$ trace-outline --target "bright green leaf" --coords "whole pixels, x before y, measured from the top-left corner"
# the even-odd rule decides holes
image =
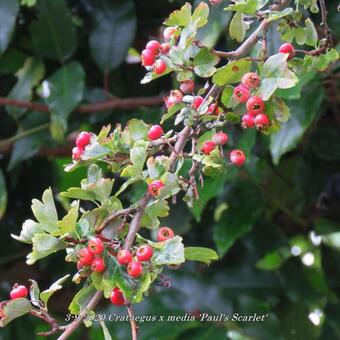
[[[227,84],[231,84],[239,82],[244,74],[250,71],[251,65],[251,61],[247,60],[239,60],[237,61],[233,61],[222,67],[218,69],[214,76],[213,77],[213,82],[218,85],[222,86]]]
[[[204,263],[208,265],[214,260],[218,260],[218,256],[216,252],[213,250],[208,248],[200,247],[185,247],[184,250],[185,254],[185,258],[186,260],[203,262]]]

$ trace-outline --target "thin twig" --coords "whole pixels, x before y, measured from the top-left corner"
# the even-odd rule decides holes
[[[42,309],[39,311],[32,309],[30,312],[32,315],[41,319],[50,325],[51,329],[48,331],[44,332],[40,332],[36,335],[43,336],[49,336],[54,334],[57,332],[65,330],[67,326],[60,326],[55,319],[48,314],[48,312]]]
[[[129,207],[129,208],[119,210],[114,212],[106,218],[104,220],[100,225],[95,228],[96,233],[98,234],[102,232],[112,221],[118,217],[123,215],[127,215],[131,213],[134,209],[133,207]]]
[[[138,336],[138,332],[139,328],[134,318],[134,312],[131,304],[129,303],[126,304],[126,305],[129,317],[131,328],[132,340],[137,340]]]
[[[327,40],[327,45],[329,46],[333,46],[333,41],[332,37],[331,30],[328,25],[327,21],[327,17],[328,13],[324,0],[319,0],[321,12],[321,16],[322,20],[321,24],[324,30],[324,33]]]

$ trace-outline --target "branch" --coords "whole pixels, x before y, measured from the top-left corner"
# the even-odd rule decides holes
[[[32,309],[30,312],[32,315],[41,319],[50,325],[51,329],[49,331],[45,332],[41,332],[37,333],[37,335],[42,336],[49,336],[56,333],[56,332],[61,331],[66,329],[66,326],[60,326],[54,318],[50,316],[47,312],[43,310],[39,311]]]
[[[100,225],[95,228],[96,233],[100,233],[116,218],[123,215],[127,215],[131,213],[134,209],[131,207],[128,208],[120,210],[114,212],[105,219],[104,220]]]
[[[325,36],[327,40],[327,45],[329,46],[333,46],[333,41],[332,37],[331,30],[328,25],[327,20],[327,18],[328,12],[326,8],[325,1],[323,0],[319,0],[321,12],[321,16],[322,20],[321,25],[323,27]]]
[[[82,113],[89,113],[105,111],[112,109],[130,109],[143,106],[158,106],[162,104],[163,100],[161,96],[155,96],[153,97],[143,97],[121,98],[115,98],[100,102],[88,104],[81,105],[75,109],[75,112]],[[10,106],[29,109],[29,110],[47,113],[51,112],[47,105],[40,103],[20,100],[8,98],[0,97],[0,106]]]
[[[83,320],[86,316],[88,312],[89,311],[93,310],[103,296],[103,292],[101,291],[97,291],[93,296],[87,305],[80,313],[75,320],[68,325],[65,330],[62,334],[57,340],[64,340],[68,338],[81,324]]]
[[[137,340],[139,327],[138,326],[134,319],[134,314],[132,306],[130,303],[127,303],[126,305],[130,321],[131,328],[132,340]]]

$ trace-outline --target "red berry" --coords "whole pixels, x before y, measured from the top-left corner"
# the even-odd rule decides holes
[[[126,302],[125,301],[122,291],[118,288],[114,288],[110,296],[110,300],[112,304],[117,305],[122,305]]]
[[[28,294],[28,289],[23,285],[19,285],[15,284],[10,293],[11,300],[12,299],[25,298]]]
[[[136,255],[138,260],[141,261],[148,261],[153,255],[153,248],[149,245],[141,245],[137,250]]]
[[[186,80],[182,82],[180,86],[180,90],[184,93],[190,93],[194,91],[195,85],[194,81],[190,79],[188,80]]]
[[[241,103],[242,103],[246,102],[249,98],[250,96],[250,92],[248,88],[246,86],[242,85],[239,85],[234,88],[233,96],[235,100]]]
[[[153,51],[147,50],[146,49],[141,52],[141,57],[143,66],[152,66],[154,64],[155,58],[154,54],[151,52]]]
[[[174,103],[175,104],[181,103],[183,99],[183,95],[181,91],[177,90],[172,90],[170,93],[170,97]]]
[[[89,132],[83,131],[78,136],[76,140],[76,146],[80,148],[84,148],[90,143],[91,135]]]
[[[171,47],[169,43],[163,43],[160,45],[160,49],[161,53],[165,54],[169,54],[167,53],[169,52]]]
[[[78,260],[77,263],[77,269],[80,270],[84,267],[84,266],[82,262]]]
[[[254,116],[248,113],[244,115],[243,114],[242,120],[242,124],[241,124],[243,128],[251,128],[255,126],[255,120]]]
[[[160,189],[165,186],[163,182],[159,180],[156,180],[152,182],[148,185],[148,191],[151,196],[156,197],[158,196],[159,192]]]
[[[157,55],[159,51],[160,47],[160,43],[159,42],[155,40],[153,40],[149,41],[146,45],[146,50],[152,51],[151,52],[155,55]]]
[[[175,105],[174,100],[174,98],[169,96],[163,98],[166,108],[169,109],[174,105]]]
[[[201,150],[204,154],[208,155],[215,149],[216,145],[214,142],[210,141],[205,141],[202,146],[201,149]]]
[[[247,87],[248,88],[254,88],[258,87],[260,83],[260,79],[259,75],[253,72],[248,72],[250,73],[247,73],[243,76],[241,81],[243,85]]]
[[[166,41],[170,40],[172,36],[176,33],[177,29],[176,27],[168,27],[164,30],[163,34],[164,38]]]
[[[158,232],[157,235],[157,240],[160,242],[162,242],[174,237],[174,233],[172,229],[168,227],[161,227]]]
[[[258,129],[262,129],[270,123],[268,116],[266,114],[262,113],[263,114],[258,114],[255,118],[255,124]]]
[[[96,238],[92,238],[88,243],[88,247],[92,253],[94,255],[98,255],[102,253],[104,249],[104,247],[103,243],[100,238],[94,237]]]
[[[211,5],[214,5],[212,6],[220,4],[222,1],[223,0],[209,0]]]
[[[132,255],[130,251],[128,250],[123,249],[119,251],[117,255],[117,260],[120,265],[127,265],[132,259]]]
[[[202,103],[204,99],[204,98],[200,96],[198,96],[194,97],[194,99],[192,105],[195,110],[197,110],[200,106]]]
[[[79,147],[74,147],[72,150],[72,158],[74,161],[78,161],[81,157],[84,152],[84,149]]]
[[[141,276],[143,269],[142,263],[137,260],[133,260],[129,262],[127,268],[127,272],[131,277],[136,278],[140,276]]]
[[[222,131],[217,133],[212,136],[212,142],[216,144],[217,145],[223,145],[227,143],[228,141],[228,135]]]
[[[264,112],[265,106],[265,105],[262,99],[256,96],[251,96],[246,103],[246,107],[249,113],[255,115],[259,114]]]
[[[98,257],[94,259],[92,263],[91,268],[93,272],[103,272],[106,268],[103,258],[99,257]]]
[[[242,166],[244,163],[246,158],[244,152],[240,150],[232,150],[230,154],[230,160],[234,165],[238,166]]]
[[[91,251],[87,248],[82,248],[78,253],[78,258],[80,263],[85,266],[90,266],[92,264],[93,260],[93,255]]]
[[[208,109],[208,113],[214,114],[217,115],[220,113],[220,109],[217,107],[216,106],[216,104],[211,104]],[[214,108],[216,107],[216,109]]]
[[[156,140],[160,138],[164,133],[162,127],[159,125],[154,125],[149,129],[148,134],[149,141],[150,140]]]
[[[157,74],[159,75],[164,73],[166,71],[167,67],[166,63],[163,60],[159,59],[154,63],[154,66],[153,71]]]
[[[280,46],[279,51],[281,53],[289,54],[288,59],[288,60],[294,57],[295,55],[295,50],[293,45],[289,43],[285,43]]]

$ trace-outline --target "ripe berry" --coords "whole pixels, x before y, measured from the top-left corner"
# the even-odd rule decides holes
[[[78,260],[77,263],[77,269],[80,270],[84,267],[83,263]]]
[[[133,260],[129,262],[127,268],[127,272],[131,277],[136,278],[140,276],[141,276],[143,269],[141,262],[140,262],[137,260]]]
[[[153,71],[157,74],[159,75],[164,73],[166,70],[167,66],[165,62],[163,60],[159,59],[154,63],[154,66]]]
[[[161,188],[165,186],[163,182],[159,180],[156,180],[152,182],[148,185],[148,190],[149,194],[153,197],[157,197]]]
[[[85,266],[90,266],[92,264],[93,260],[93,255],[91,251],[87,248],[82,248],[78,253],[78,258],[80,263],[81,263]]]
[[[255,122],[256,128],[261,129],[262,129],[270,123],[268,116],[266,114],[262,113],[263,114],[258,114],[255,118]]]
[[[217,5],[221,3],[223,1],[221,0],[209,0],[211,5]]]
[[[157,55],[159,51],[160,47],[160,43],[159,42],[155,40],[153,40],[149,41],[146,45],[146,50],[152,51],[151,52],[155,55]]]
[[[72,158],[74,161],[78,161],[81,157],[84,152],[84,149],[79,147],[74,147],[72,150]]]
[[[263,113],[264,109],[265,109],[265,105],[262,99],[256,96],[251,96],[246,103],[246,107],[249,113],[255,115],[262,113]]]
[[[244,114],[242,118],[242,124],[241,124],[243,128],[251,128],[255,126],[255,117],[252,115],[248,113],[246,114]]]
[[[188,80],[186,80],[182,82],[180,86],[180,90],[184,93],[190,93],[194,91],[195,85],[194,81],[190,79]]]
[[[169,54],[167,53],[169,52],[171,47],[169,43],[163,43],[160,45],[160,49],[161,53],[165,54]]]
[[[11,300],[12,299],[25,298],[28,294],[28,290],[25,286],[15,284],[10,293]]]
[[[220,109],[217,107],[216,106],[216,104],[211,104],[208,109],[208,113],[218,115],[220,113]],[[216,107],[216,109],[214,108]]]
[[[130,251],[128,250],[123,249],[119,251],[117,255],[117,260],[120,265],[127,265],[132,259],[132,255]]]
[[[247,73],[243,76],[241,81],[243,85],[247,87],[248,88],[255,88],[259,86],[260,82],[260,78],[258,74],[253,72],[248,72],[250,73]]]
[[[90,143],[91,135],[89,132],[83,131],[78,136],[76,140],[76,146],[80,148],[84,148]]]
[[[234,99],[240,103],[244,103],[245,102],[249,99],[250,95],[250,91],[249,90],[246,86],[242,85],[239,85],[234,88],[233,95]]]
[[[94,237],[96,238],[92,238],[88,243],[88,247],[92,253],[94,255],[98,255],[102,253],[104,249],[104,247],[103,243],[100,238]]]
[[[161,227],[158,232],[157,235],[157,240],[160,242],[162,242],[174,237],[174,233],[172,229],[168,227]]]
[[[230,154],[230,160],[234,165],[238,166],[242,166],[246,160],[244,152],[240,150],[233,150]]]
[[[156,140],[160,138],[164,133],[162,127],[159,125],[154,125],[149,129],[148,134],[149,141],[150,140]]]
[[[93,272],[103,272],[106,268],[103,258],[99,257],[98,257],[94,259],[92,263],[91,268]]]
[[[198,96],[194,97],[194,99],[192,105],[195,110],[197,110],[200,106],[202,103],[204,99],[204,98],[200,96]]]
[[[146,49],[141,52],[141,57],[143,66],[152,66],[154,64],[155,58],[154,53],[153,55],[152,51]]]
[[[177,29],[176,27],[168,27],[164,30],[163,34],[165,41],[169,41],[174,34],[176,33]]]
[[[281,53],[289,54],[288,59],[288,60],[294,57],[295,55],[295,50],[293,45],[289,43],[285,43],[280,46],[279,51]]]
[[[204,154],[208,155],[215,149],[216,145],[214,142],[210,141],[205,141],[202,146],[201,149],[201,150]]]
[[[212,142],[216,144],[217,145],[223,145],[227,143],[228,141],[228,135],[222,131],[217,133],[212,136]]]
[[[117,305],[122,305],[126,302],[125,301],[122,291],[118,288],[114,288],[110,296],[110,300],[112,304]]]
[[[138,260],[141,261],[148,261],[153,255],[153,248],[149,245],[141,245],[137,250],[136,255]]]

